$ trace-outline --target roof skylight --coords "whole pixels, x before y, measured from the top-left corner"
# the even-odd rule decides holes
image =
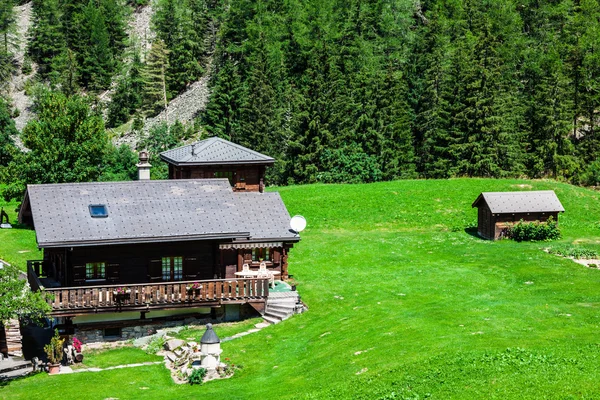
[[[108,217],[108,210],[105,204],[95,204],[93,205],[89,205],[89,209],[90,215],[93,218],[104,218]]]

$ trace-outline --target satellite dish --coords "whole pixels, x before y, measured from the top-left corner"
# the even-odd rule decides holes
[[[295,215],[295,216],[291,218],[290,225],[291,229],[296,233],[299,233],[304,230],[307,224],[306,220],[303,216],[299,215]]]

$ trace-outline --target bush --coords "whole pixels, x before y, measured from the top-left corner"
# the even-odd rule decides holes
[[[508,231],[508,237],[518,242],[525,241],[538,241],[555,240],[560,238],[560,232],[556,221],[551,217],[545,222],[524,222],[523,220],[511,227]]]
[[[196,369],[190,374],[188,378],[188,382],[192,385],[197,384],[201,385],[203,382],[203,380],[206,375],[206,370],[203,368],[199,368],[197,369]]]
[[[155,354],[159,351],[163,349],[165,342],[165,338],[162,336],[157,336],[151,340],[148,344],[145,350],[147,354]]]

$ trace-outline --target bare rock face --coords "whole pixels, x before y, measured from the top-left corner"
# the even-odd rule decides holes
[[[130,38],[131,37],[138,41],[143,54],[150,50],[152,40],[156,37],[156,33],[151,29],[150,22],[154,12],[151,4],[148,5],[141,7],[135,10],[128,25]]]
[[[12,46],[11,52],[15,55],[15,59],[17,63],[17,70],[9,82],[7,90],[15,108],[17,109],[19,114],[15,119],[16,128],[21,131],[33,115],[30,109],[33,100],[25,93],[25,82],[35,74],[36,70],[36,65],[32,65],[32,72],[28,75],[22,74],[21,70],[24,60],[27,43],[27,33],[32,23],[32,3],[30,2],[25,4],[15,7],[15,15],[17,23],[17,28]],[[17,140],[16,145],[23,150],[21,142]]]
[[[199,80],[190,85],[187,90],[169,102],[167,108],[156,116],[145,120],[142,135],[146,136],[152,127],[164,122],[171,126],[177,121],[185,125],[193,123],[194,119],[202,112],[206,109],[210,96],[209,84],[211,79],[212,71],[212,57],[206,67],[205,75]],[[126,144],[134,149],[139,139],[135,132],[131,131],[114,140],[116,145]]]

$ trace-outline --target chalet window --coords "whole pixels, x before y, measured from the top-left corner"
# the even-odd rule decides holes
[[[94,263],[86,263],[86,268],[85,276],[86,280],[106,279],[106,267],[104,262],[98,262]]]
[[[260,261],[261,259],[264,261],[271,261],[271,248],[253,248],[252,251],[252,261]]]
[[[95,205],[89,205],[89,209],[90,215],[93,218],[104,218],[108,217],[108,210],[106,206],[106,205],[101,204],[97,204]]]
[[[171,281],[182,280],[183,272],[183,257],[162,257],[162,281]]]
[[[232,186],[233,184],[233,172],[231,171],[217,171],[214,173],[214,177],[217,178],[228,178],[229,181]]]

